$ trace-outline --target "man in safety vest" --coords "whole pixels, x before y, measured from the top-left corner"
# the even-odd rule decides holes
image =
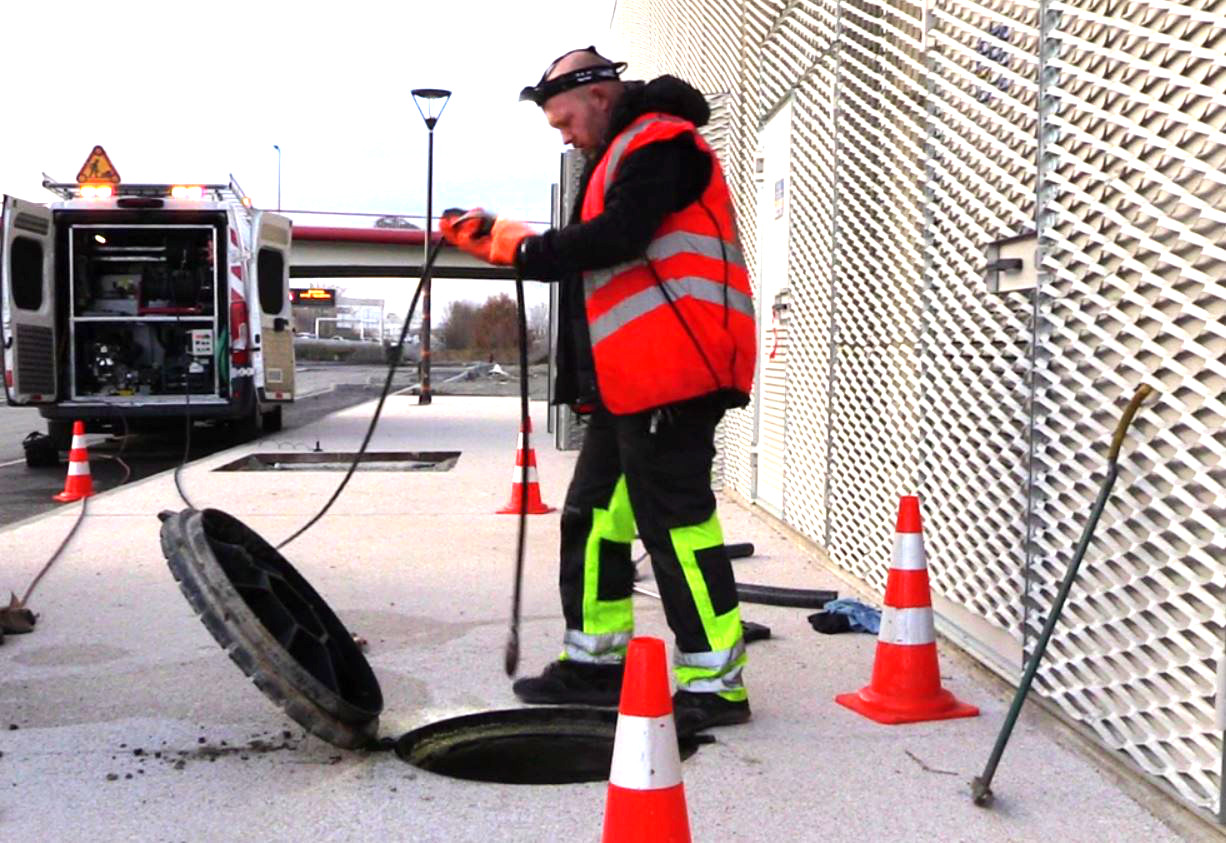
[[[560,318],[555,402],[591,414],[561,518],[561,598],[566,627],[562,655],[538,676],[515,681],[514,692],[528,703],[618,705],[624,653],[633,633],[631,544],[638,534],[649,553],[669,626],[675,635],[676,718],[679,734],[747,721],[751,714],[743,676],[746,654],[735,584],[711,488],[715,428],[727,409],[747,405],[755,366],[756,336],[750,284],[738,242],[731,198],[717,157],[696,131],[710,117],[707,102],[693,86],[668,75],[646,83],[620,81],[625,64],[611,62],[589,47],[560,56],[520,98],[537,103],[565,141],[587,154],[582,196],[568,225],[539,235],[522,223],[497,218],[481,210],[447,213],[439,225],[447,241],[494,264],[515,265],[524,277],[559,282]]]

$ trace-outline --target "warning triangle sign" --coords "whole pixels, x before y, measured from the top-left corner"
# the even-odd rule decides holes
[[[120,176],[101,145],[95,146],[77,175],[77,183],[93,183],[104,182],[114,184],[120,183]]]

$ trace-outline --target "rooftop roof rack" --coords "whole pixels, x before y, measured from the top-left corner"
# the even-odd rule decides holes
[[[229,184],[207,184],[201,185],[206,196],[222,202],[231,201],[250,207],[250,200],[231,174]],[[115,196],[151,196],[164,197],[168,195],[174,184],[137,184],[121,182],[115,186]],[[80,198],[81,184],[74,183],[56,182],[44,173],[43,187],[65,200]],[[189,182],[178,182],[177,184],[192,184]]]

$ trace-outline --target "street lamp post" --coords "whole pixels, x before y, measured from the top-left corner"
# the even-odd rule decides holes
[[[274,143],[274,149],[276,149],[278,156],[277,179],[277,210],[281,211],[281,160],[282,152],[280,146]]]
[[[423,273],[430,252],[432,228],[432,195],[433,135],[434,129],[451,95],[448,90],[420,88],[411,92],[418,110],[428,130],[427,189],[426,223],[423,258]],[[422,317],[420,359],[421,383],[419,394],[419,405],[430,404],[432,400],[430,385],[431,280],[426,278],[422,286]]]

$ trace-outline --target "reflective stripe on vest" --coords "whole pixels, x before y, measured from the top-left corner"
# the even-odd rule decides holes
[[[591,322],[589,326],[591,342],[595,345],[635,319],[663,306],[668,306],[668,300],[659,286],[653,286],[629,297]],[[697,277],[663,280],[662,285],[673,302],[687,296],[723,307],[726,293],[728,307],[747,316],[752,319],[754,314],[752,298],[732,288],[711,280]]]
[[[721,261],[726,260],[731,265],[745,270],[744,257],[739,247],[735,244],[716,237],[683,231],[674,231],[654,239],[646,250],[646,258],[655,261],[660,261],[684,254],[692,254]],[[592,294],[615,276],[644,262],[636,259],[606,269],[584,272],[586,293]]]
[[[607,193],[611,186],[615,177],[616,171],[627,148],[636,137],[644,131],[653,127],[653,123],[673,124],[682,129],[688,128],[690,124],[686,121],[664,115],[660,115],[651,120],[645,120],[634,124],[619,135],[610,147],[608,152],[602,196]]]

